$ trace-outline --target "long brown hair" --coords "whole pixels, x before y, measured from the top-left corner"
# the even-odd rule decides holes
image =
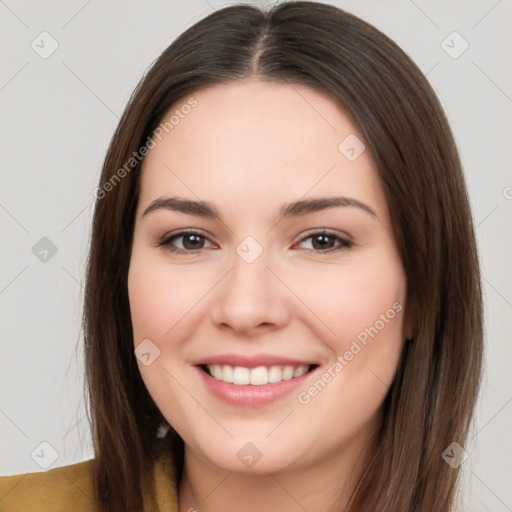
[[[245,4],[220,9],[192,26],[172,43],[154,63],[135,90],[123,114],[106,155],[97,195],[85,292],[84,323],[87,389],[95,457],[93,464],[94,485],[102,510],[112,512],[142,511],[144,489],[148,488],[154,463],[171,445],[178,476],[183,465],[183,442],[173,430],[162,440],[155,435],[164,418],[146,389],[136,363],[127,289],[127,281],[142,160],[131,162],[132,155],[145,145],[169,109],[201,87],[249,77],[313,87],[329,95],[354,120],[373,155],[387,199],[408,283],[408,312],[415,316],[416,338],[405,344],[398,372],[385,400],[376,451],[372,454],[351,500],[350,510],[398,512],[448,512],[454,504],[459,472],[443,461],[441,454],[454,441],[464,446],[480,383],[483,336],[481,285],[473,224],[461,165],[454,140],[438,99],[420,70],[393,41],[369,24],[336,7],[314,2],[285,2],[266,11]]]

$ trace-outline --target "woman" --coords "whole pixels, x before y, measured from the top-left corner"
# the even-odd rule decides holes
[[[466,189],[455,144],[440,104],[421,72],[392,41],[368,24],[339,9],[318,3],[288,2],[265,12],[247,5],[218,10],[186,31],[160,56],[134,92],[111,143],[99,183],[88,269],[84,318],[86,365],[95,460],[38,474],[3,478],[1,507],[119,511],[186,510],[445,511],[454,509],[459,464],[447,464],[445,450],[456,456],[464,445],[480,381],[482,349],[482,306],[477,253]]]

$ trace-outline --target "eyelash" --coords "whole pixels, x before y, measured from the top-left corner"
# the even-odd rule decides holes
[[[174,240],[182,237],[186,235],[194,235],[208,240],[208,237],[200,231],[194,230],[183,230],[170,236],[165,236],[155,245],[158,247],[164,247],[169,251],[175,254],[197,254],[197,252],[203,250],[204,248],[189,250],[184,250],[175,248],[171,244]],[[298,244],[316,236],[328,236],[335,239],[340,242],[339,245],[333,248],[326,250],[305,249],[306,251],[321,254],[325,254],[351,248],[354,244],[351,240],[345,239],[331,232],[324,230],[311,232],[300,240],[299,240]]]

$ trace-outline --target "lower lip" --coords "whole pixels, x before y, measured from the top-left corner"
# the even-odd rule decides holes
[[[196,367],[209,391],[215,396],[232,405],[245,406],[260,406],[268,404],[278,400],[298,389],[315,370],[310,371],[299,377],[276,383],[271,383],[263,385],[237,385],[218,380],[211,376],[199,367]]]

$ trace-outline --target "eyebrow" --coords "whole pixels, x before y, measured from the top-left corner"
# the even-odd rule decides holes
[[[377,218],[377,214],[368,205],[354,198],[334,196],[332,197],[325,197],[302,200],[284,204],[281,209],[277,222],[287,218],[297,217],[335,207],[356,207]],[[191,215],[215,219],[222,221],[221,215],[215,207],[206,201],[199,201],[184,199],[177,197],[160,197],[151,202],[142,215],[143,216],[160,209],[164,209],[176,211]]]

